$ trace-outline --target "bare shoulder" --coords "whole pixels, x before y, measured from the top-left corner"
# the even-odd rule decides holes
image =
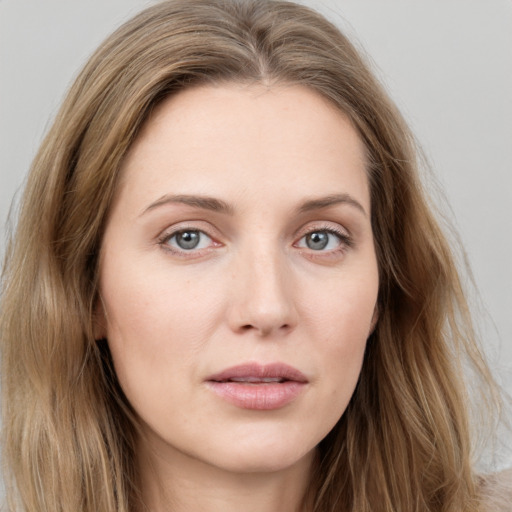
[[[482,509],[483,512],[510,512],[512,509],[512,468],[498,473],[487,475],[481,479],[481,496],[484,505]]]

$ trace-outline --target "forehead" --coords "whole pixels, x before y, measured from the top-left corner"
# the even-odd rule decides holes
[[[333,193],[356,193],[369,210],[369,197],[366,170],[365,148],[356,130],[346,115],[317,93],[301,86],[278,86],[266,87],[259,85],[224,84],[203,86],[187,89],[163,101],[148,119],[124,161],[119,194],[137,196],[141,202],[152,200],[157,193],[196,193],[221,196],[236,193],[242,201],[244,195],[259,193],[270,202],[274,196],[282,201],[292,192],[305,197]]]

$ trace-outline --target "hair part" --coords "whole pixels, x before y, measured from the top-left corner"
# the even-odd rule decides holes
[[[98,259],[104,228],[119,179],[122,161],[151,112],[163,99],[191,86],[226,82],[303,85],[323,96],[349,117],[366,145],[372,208],[372,223],[380,274],[379,321],[368,342],[362,374],[346,413],[319,447],[319,463],[309,491],[316,511],[474,512],[479,510],[462,361],[468,362],[491,391],[492,404],[498,402],[489,373],[476,344],[469,313],[452,254],[427,201],[418,177],[416,144],[403,119],[354,47],[332,24],[308,8],[284,1],[258,0],[168,0],[147,9],[117,30],[93,55],[73,85],[35,159],[21,205],[17,234],[7,250],[0,322],[2,349],[2,378],[5,461],[12,473],[12,488],[8,488],[11,509],[31,511],[132,512],[138,501],[138,478],[135,460],[138,421],[118,386],[106,342],[94,340],[93,320],[98,293]]]

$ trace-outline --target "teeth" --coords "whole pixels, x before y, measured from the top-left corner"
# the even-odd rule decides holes
[[[277,377],[271,378],[243,377],[237,378],[236,377],[234,378],[228,379],[233,382],[248,383],[279,383],[284,381],[284,379],[282,378]]]

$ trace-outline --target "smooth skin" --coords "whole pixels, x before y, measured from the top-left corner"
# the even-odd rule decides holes
[[[224,84],[190,88],[164,101],[152,114],[123,163],[122,176],[106,227],[100,258],[100,286],[101,306],[96,327],[97,336],[107,338],[119,381],[142,424],[138,450],[144,501],[152,512],[210,511],[291,512],[301,509],[317,446],[343,414],[358,381],[367,339],[375,323],[379,278],[370,218],[371,208],[364,147],[349,119],[315,92],[300,86]],[[285,406],[266,411],[240,408],[215,394],[208,385],[208,376],[242,363],[277,363],[293,366],[308,378],[299,395]]]

